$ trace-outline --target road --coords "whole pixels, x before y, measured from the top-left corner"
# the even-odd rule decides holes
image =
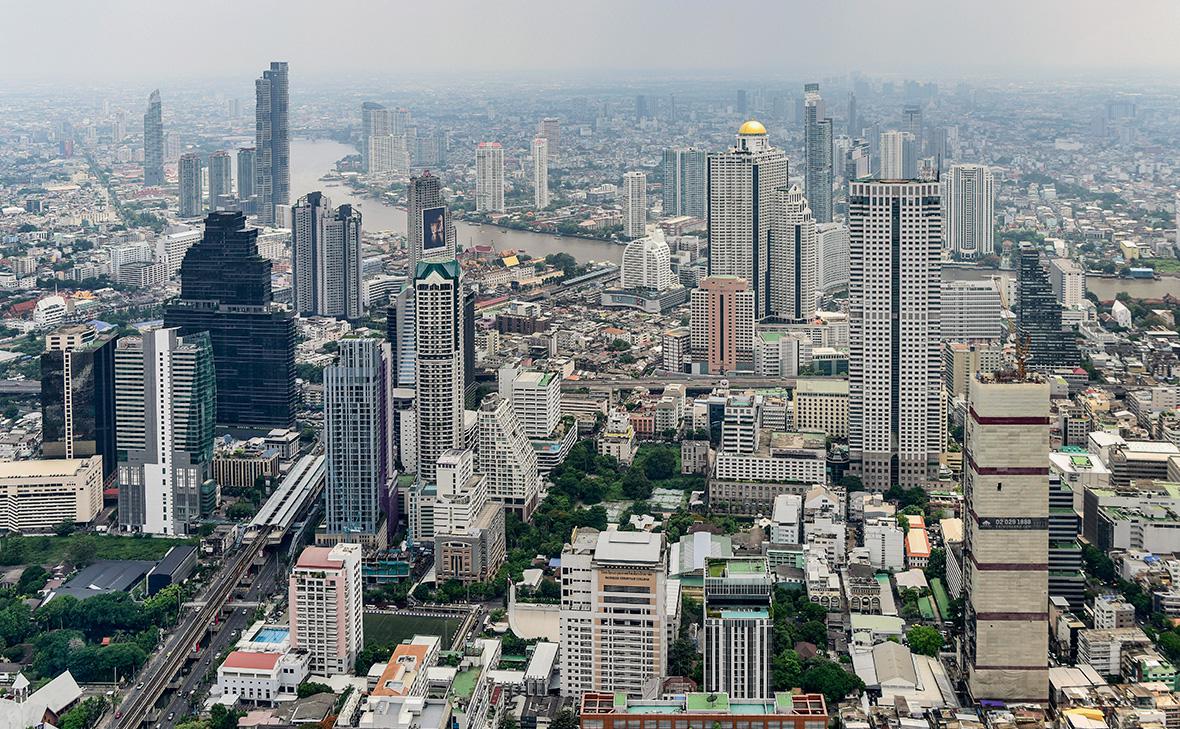
[[[237,641],[242,631],[254,622],[254,608],[238,608],[225,618],[219,631],[214,634],[208,645],[203,648],[199,659],[182,673],[181,684],[175,692],[164,695],[169,698],[167,704],[161,708],[159,725],[162,729],[169,728],[185,720],[187,715],[196,710],[188,694],[195,691],[193,699],[203,696],[206,692],[202,687],[206,674],[223,650]],[[241,601],[248,602],[263,602],[276,590],[277,561],[273,554],[268,554],[267,560]],[[175,714],[172,721],[167,720],[168,714]]]
[[[767,378],[739,375],[729,378],[724,378],[713,375],[694,376],[681,374],[656,374],[643,378],[590,378],[578,380],[564,380],[561,384],[563,390],[569,392],[584,388],[594,391],[606,391],[642,387],[654,389],[670,384],[680,384],[691,390],[707,390],[721,386],[723,382],[735,389],[789,388],[794,387],[796,378],[792,376]]]
[[[207,604],[185,614],[177,628],[171,631],[161,646],[139,673],[141,682],[125,693],[113,723],[119,729],[136,729],[142,722],[150,720],[153,708],[178,672],[194,646],[205,634],[238,583],[247,572],[255,559],[262,551],[269,536],[269,530],[263,530],[253,542],[242,546],[210,580],[202,596]]]

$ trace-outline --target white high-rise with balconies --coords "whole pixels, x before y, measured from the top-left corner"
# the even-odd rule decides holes
[[[477,470],[486,476],[489,498],[502,503],[505,509],[514,511],[524,520],[528,521],[537,504],[541,487],[536,454],[514,410],[511,400],[495,393],[485,396],[478,409],[478,424],[479,440],[477,454]]]
[[[561,414],[561,379],[555,372],[525,371],[520,373],[511,381],[511,397],[514,411],[527,436],[534,439],[543,439],[551,437],[560,422]]]
[[[625,236],[633,239],[641,237],[645,234],[647,210],[646,176],[643,172],[631,171],[624,174],[623,223]]]
[[[773,221],[778,189],[789,184],[788,159],[785,152],[770,145],[765,127],[757,121],[748,121],[739,128],[735,146],[726,152],[712,155],[708,158],[707,186],[708,275],[737,276],[748,283],[753,294],[756,319],[767,317],[770,308],[770,270],[768,242]]]
[[[924,484],[936,477],[942,444],[940,332],[941,232],[940,183],[934,182],[883,180],[850,183],[849,196],[850,262],[849,328],[850,336],[849,385],[849,442],[852,467],[868,489],[885,490],[897,483],[907,488]]]
[[[308,651],[311,658],[309,668],[313,674],[326,676],[350,673],[364,642],[363,629],[363,585],[361,569],[362,548],[360,544],[340,543],[332,547],[306,547],[301,553],[289,577],[290,648]]]
[[[994,193],[993,174],[988,166],[976,164],[958,164],[951,166],[943,178],[945,217],[944,225],[945,249],[955,258],[971,260],[994,253],[993,229],[994,225]]]
[[[456,261],[418,263],[414,284],[415,296],[415,378],[417,390],[416,400],[415,434],[417,445],[416,461],[419,481],[427,484],[434,483],[438,459],[446,451],[464,446],[463,412],[463,296],[460,267]]]
[[[826,292],[847,286],[849,271],[849,234],[848,225],[841,223],[817,224],[817,286],[820,291]]]
[[[774,208],[775,215],[769,245],[770,284],[769,289],[769,315],[777,320],[802,321],[810,319],[816,310],[817,276],[817,226],[810,207],[798,185],[777,190],[777,203]]]
[[[538,137],[533,140],[531,149],[533,161],[534,206],[538,209],[545,209],[550,204],[550,196],[548,178],[549,150],[549,141],[543,137]]]
[[[476,152],[476,210],[480,212],[499,212],[505,210],[504,193],[504,154],[502,146],[496,142],[483,142],[478,145]]]
[[[878,177],[883,180],[896,180],[909,179],[906,173],[914,154],[915,139],[913,134],[896,130],[891,130],[880,133],[880,173]]]
[[[670,266],[670,251],[661,231],[654,229],[651,235],[633,240],[625,247],[620,274],[620,284],[625,289],[645,289],[663,292],[677,282]]]

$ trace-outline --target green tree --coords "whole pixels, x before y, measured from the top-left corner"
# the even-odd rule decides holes
[[[46,583],[50,576],[49,572],[39,565],[33,565],[25,569],[22,573],[16,587],[18,594],[23,595],[32,595],[38,592]]]
[[[847,696],[855,692],[859,694],[864,688],[864,682],[854,674],[850,673],[838,664],[826,659],[817,657],[808,661],[801,683],[804,691],[811,693],[823,693],[829,706],[835,706]]]
[[[623,478],[622,485],[622,493],[627,498],[641,500],[648,499],[652,495],[653,489],[651,484],[645,473],[639,469],[630,469]]]
[[[825,623],[817,620],[812,620],[804,623],[800,626],[798,634],[800,639],[814,644],[819,647],[826,647],[827,643],[827,628]]]
[[[224,706],[220,704],[215,704],[210,710],[209,729],[237,729],[237,725],[238,719],[245,714],[237,709],[228,709]]]
[[[937,629],[922,625],[915,625],[907,633],[907,641],[913,653],[932,657],[936,657],[943,646],[944,642],[942,635]]]
[[[579,722],[573,711],[569,707],[561,710],[557,716],[553,721],[551,725],[551,729],[579,729]]]
[[[946,577],[946,553],[944,548],[937,547],[932,549],[927,565],[924,570],[925,576],[929,579],[937,578],[944,581]]]
[[[644,464],[645,475],[651,480],[656,481],[665,480],[675,475],[676,457],[670,449],[661,447],[649,455]]]
[[[799,686],[802,673],[802,663],[796,651],[791,648],[786,648],[772,658],[771,670],[772,690],[777,691],[788,691]]]
[[[323,693],[334,693],[330,686],[317,682],[302,682],[297,687],[297,694],[298,698],[306,698],[313,695]]]
[[[668,668],[668,674],[672,676],[691,676],[695,663],[699,660],[700,655],[690,640],[679,638],[672,643],[669,649]]]

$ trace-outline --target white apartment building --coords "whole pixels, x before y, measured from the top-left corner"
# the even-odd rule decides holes
[[[437,464],[437,485],[433,509],[433,525],[435,545],[435,564],[439,580],[457,579],[464,582],[483,581],[491,578],[502,563],[506,555],[503,508],[501,504],[490,500],[486,475],[476,472],[473,453],[466,449],[451,449],[440,455]]]
[[[1086,289],[1085,271],[1079,263],[1072,259],[1066,258],[1052,258],[1050,262],[1050,281],[1058,302],[1066,309],[1075,309],[1083,307],[1086,301],[1085,295]]]
[[[810,207],[798,185],[776,190],[775,218],[772,228],[768,254],[771,276],[767,314],[777,320],[794,321],[810,321],[816,309],[817,283],[817,226]]]
[[[476,211],[481,212],[500,212],[505,210],[504,193],[504,150],[498,142],[480,142],[476,150]]]
[[[91,522],[102,510],[103,488],[102,456],[96,455],[86,458],[16,461],[0,463],[0,529],[20,533],[50,531],[61,523],[84,524]]]
[[[202,230],[194,228],[189,228],[176,232],[166,233],[160,236],[156,242],[155,260],[164,262],[167,277],[171,278],[177,274],[188,250],[202,238]]]
[[[826,464],[825,436],[821,433],[800,433],[764,432],[758,448],[749,452],[731,451],[723,447],[717,451],[714,463],[714,479],[721,481],[740,481],[813,484],[825,482]]]
[[[879,180],[898,181],[906,180],[909,176],[906,168],[913,163],[912,159],[915,154],[914,148],[916,140],[912,133],[895,130],[890,130],[880,133],[880,169]]]
[[[504,508],[518,513],[524,521],[528,520],[537,504],[541,487],[536,454],[515,412],[511,401],[494,393],[485,397],[478,410],[478,471],[486,476],[489,498],[502,504]]]
[[[868,550],[870,564],[877,569],[899,571],[905,567],[904,534],[895,517],[887,517],[867,520],[864,526],[864,545]]]
[[[817,225],[817,288],[822,292],[831,291],[848,285],[849,267],[849,227],[842,223],[823,223]]]
[[[363,585],[361,569],[362,549],[359,544],[340,543],[332,547],[306,547],[301,553],[289,577],[290,640],[292,649],[304,649],[310,654],[309,670],[317,675],[348,674],[353,669],[357,654],[363,646]]]
[[[941,305],[941,337],[944,341],[965,342],[975,340],[990,340],[1003,339],[1006,334],[1000,294],[992,281],[946,281],[940,285]]]
[[[670,251],[662,232],[655,228],[649,236],[639,237],[627,244],[624,251],[620,273],[620,284],[623,289],[644,289],[656,291],[665,291],[677,282],[670,265]]]
[[[550,197],[548,178],[549,150],[549,141],[544,137],[538,137],[533,140],[531,149],[533,161],[534,206],[538,209],[544,209],[549,205]]]
[[[642,172],[636,171],[630,171],[624,174],[623,220],[624,230],[624,235],[629,238],[640,238],[644,236],[646,227],[647,207],[646,174]]]
[[[537,439],[549,438],[560,422],[562,402],[561,379],[555,372],[523,371],[516,375],[511,384],[510,395],[513,409],[528,438]]]
[[[897,483],[908,487],[926,483],[936,477],[942,445],[941,370],[939,315],[939,288],[941,281],[941,211],[939,183],[911,181],[871,181],[849,183],[850,273],[849,443],[852,469],[869,489],[884,490]]]
[[[770,528],[770,542],[776,544],[802,544],[802,496],[797,494],[781,494],[775,497]]]
[[[969,260],[992,254],[994,250],[994,189],[993,174],[988,166],[976,164],[955,164],[941,177],[944,185],[944,230],[946,251],[957,258]]]
[[[669,612],[675,620],[675,608],[667,605],[665,548],[662,533],[599,531],[577,527],[562,552],[562,592],[560,624],[561,695],[575,698],[588,691],[622,692],[634,697],[642,696],[647,683],[666,674]]]

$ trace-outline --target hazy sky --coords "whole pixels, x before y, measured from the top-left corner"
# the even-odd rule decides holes
[[[6,29],[0,48],[0,79],[37,79],[165,82],[169,80],[256,75],[271,60],[288,60],[295,74],[311,78],[343,73],[389,76],[428,70],[444,73],[535,72],[558,77],[564,72],[639,70],[705,70],[769,78],[860,71],[936,78],[983,74],[1043,76],[1093,70],[1180,71],[1180,2],[1165,0],[787,0],[577,0],[417,0],[390,2],[375,0],[102,0],[96,1],[0,0],[0,17]]]

